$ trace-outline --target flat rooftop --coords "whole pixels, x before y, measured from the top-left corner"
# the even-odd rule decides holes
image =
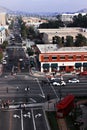
[[[39,44],[41,45],[38,44],[37,46],[41,53],[56,53],[60,52],[58,53],[65,52],[87,52],[87,46],[79,47],[58,47],[58,45],[56,44]]]

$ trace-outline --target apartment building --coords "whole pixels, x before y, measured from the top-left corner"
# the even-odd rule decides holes
[[[59,47],[55,44],[47,44],[45,45],[37,45],[38,48],[40,52],[39,56],[39,60],[41,64],[41,72],[58,72],[62,71],[69,72],[76,72],[74,71],[82,72],[83,70],[87,70],[87,48],[86,46],[82,47],[65,47],[57,48]]]

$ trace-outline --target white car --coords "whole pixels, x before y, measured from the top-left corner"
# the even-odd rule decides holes
[[[63,81],[59,82],[61,83],[55,82],[53,82],[53,85],[56,86],[61,86],[59,85],[64,86],[67,84]]]
[[[56,82],[53,82],[53,85],[56,86],[60,86],[60,83]]]
[[[69,79],[68,82],[71,83],[79,83],[80,82],[79,79],[73,78],[74,79]]]
[[[4,60],[3,59],[2,64],[7,64],[7,62],[8,61]]]

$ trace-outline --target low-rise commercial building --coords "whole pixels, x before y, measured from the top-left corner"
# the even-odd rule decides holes
[[[52,29],[39,29],[39,32],[42,33],[46,33],[48,36],[48,41],[51,43],[53,41],[53,37],[56,36],[58,36],[62,38],[63,36],[65,40],[66,38],[66,36],[72,36],[75,41],[76,36],[79,34],[81,34],[87,38],[87,30],[84,28],[78,28],[72,27],[74,28],[68,27],[62,27],[64,28]]]
[[[38,48],[40,52],[39,56],[39,60],[41,64],[41,72],[58,72],[62,71],[69,72],[73,72],[77,71],[82,72],[83,70],[87,70],[87,46],[81,47],[63,47],[59,48],[56,44],[46,44],[44,45],[37,45]]]

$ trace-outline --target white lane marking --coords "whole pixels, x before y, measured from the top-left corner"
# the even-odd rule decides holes
[[[39,94],[39,96],[43,97],[44,99],[45,97],[45,95]]]
[[[15,118],[20,118],[20,116],[15,114],[12,116]]]
[[[58,100],[58,98],[59,98],[53,86],[50,84],[50,85],[54,92]],[[50,79],[46,78],[48,81],[49,83],[49,80]]]
[[[35,103],[38,102],[32,98],[30,98],[31,101]]]
[[[22,130],[24,130],[23,125],[23,114],[21,109],[21,126]]]
[[[35,78],[40,88],[42,94],[39,95],[42,95],[43,98],[45,98],[45,95],[39,82],[38,78]]]
[[[35,115],[35,118],[40,117],[43,115],[39,113]]]
[[[33,122],[34,130],[36,130],[36,127],[34,117],[33,109],[31,109],[32,116]]]
[[[28,113],[23,115],[25,118],[27,118],[25,117],[31,118],[31,113],[29,111]]]
[[[22,115],[26,118],[26,117],[31,118],[31,116],[26,114]]]

